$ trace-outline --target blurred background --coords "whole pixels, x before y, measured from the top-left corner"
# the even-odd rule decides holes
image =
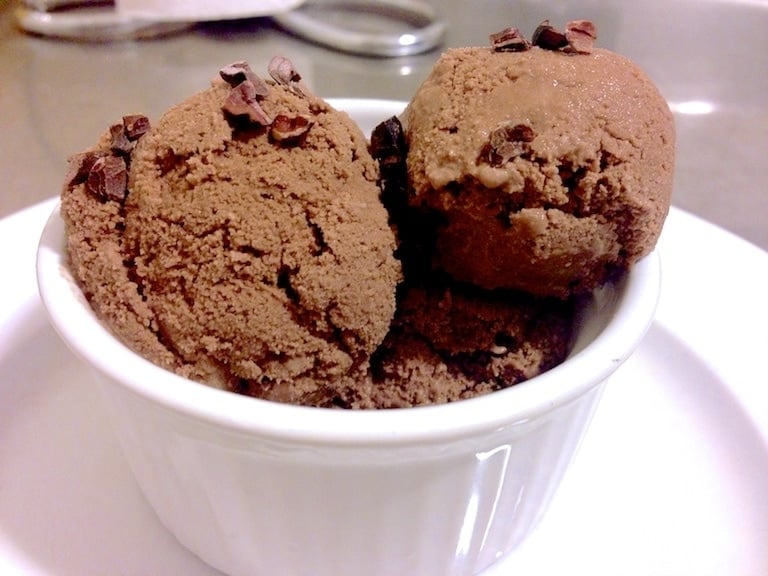
[[[559,28],[572,19],[590,19],[598,26],[598,46],[621,52],[637,62],[655,81],[675,112],[678,134],[678,159],[673,204],[727,229],[768,250],[768,184],[764,173],[768,138],[768,0],[640,0],[630,3],[619,0],[431,0],[430,4],[447,29],[440,45],[424,53],[394,57],[362,56],[307,41],[268,16],[178,24],[162,29],[166,33],[146,38],[123,37],[112,41],[87,41],[24,31],[18,24],[22,2],[2,0],[0,10],[0,218],[58,193],[68,156],[91,145],[108,126],[124,114],[140,112],[154,118],[182,98],[205,87],[221,66],[235,60],[248,60],[255,71],[264,74],[268,60],[277,53],[291,59],[310,87],[322,97],[355,97],[408,101],[443,49],[454,46],[488,44],[488,35],[510,25],[518,27],[529,37],[538,23],[547,18]],[[299,8],[312,21],[359,31],[407,33],[415,28],[401,12],[367,8],[358,2],[318,2]],[[42,16],[70,16],[73,10],[61,8]],[[42,9],[45,1],[27,3]]]

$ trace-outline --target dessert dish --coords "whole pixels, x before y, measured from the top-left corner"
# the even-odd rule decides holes
[[[149,307],[155,298],[196,293],[181,281],[164,283],[149,251],[129,261],[108,242],[141,244],[144,231],[130,230],[128,211],[143,201],[149,213],[178,207],[150,188],[174,182],[180,206],[192,207],[196,188],[211,180],[211,158],[196,153],[180,156],[151,144],[154,128],[134,130],[146,123],[140,116],[120,123],[108,143],[74,164],[62,201],[43,231],[37,261],[39,293],[52,324],[69,347],[91,367],[110,411],[110,420],[133,475],[159,519],[183,545],[216,569],[232,576],[274,573],[383,576],[395,573],[446,576],[478,574],[521,543],[538,523],[579,446],[608,379],[640,343],[652,320],[659,292],[658,257],[644,258],[586,296],[545,297],[507,288],[493,289],[459,280],[437,265],[418,270],[415,261],[433,262],[429,248],[394,208],[408,207],[409,180],[398,184],[391,176],[408,168],[398,155],[380,154],[392,147],[375,147],[384,193],[379,202],[393,270],[391,318],[380,342],[369,355],[364,345],[347,372],[343,367],[326,379],[303,375],[276,385],[277,377],[249,377],[203,384],[128,347],[99,307],[90,305],[100,287],[90,290],[82,275],[99,267],[143,286],[136,299]],[[219,98],[191,110],[206,126],[212,115],[222,130],[239,130],[238,145],[258,140],[300,157],[316,126],[310,113],[288,114],[276,129],[298,139],[282,148],[281,134],[268,136],[280,112],[271,108],[257,80],[228,66]],[[72,242],[77,223],[91,221],[80,233],[106,250],[85,251],[96,263],[71,255],[82,243]],[[158,241],[165,261],[182,270],[189,252]],[[188,210],[160,219],[161,226],[180,226],[206,214]],[[274,84],[306,94],[290,65]],[[168,344],[177,331],[163,328],[155,339],[177,363],[176,347]],[[534,348],[566,341],[568,356],[557,365],[559,353]],[[277,286],[300,303],[307,297],[292,291],[294,276]],[[227,360],[210,355],[211,373],[224,374]],[[81,211],[66,206],[66,195],[84,198]],[[331,406],[399,408],[364,410],[323,409]],[[226,236],[224,225],[196,238]],[[231,262],[243,264],[240,254],[210,264]],[[417,390],[407,387],[421,378],[429,386]],[[310,361],[297,350],[295,360],[299,367]],[[191,131],[206,143],[212,131]],[[554,339],[550,332],[561,322],[565,329]],[[302,213],[306,205],[294,199],[290,204]],[[135,185],[148,189],[132,200]],[[149,328],[164,326],[150,315]],[[176,244],[184,248],[187,236],[180,235]],[[258,161],[249,159],[249,169],[258,170]],[[238,235],[229,233],[231,247]]]

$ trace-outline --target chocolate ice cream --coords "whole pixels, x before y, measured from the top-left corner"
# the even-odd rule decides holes
[[[262,395],[289,382],[298,398],[327,382],[367,369],[369,357],[384,339],[393,317],[400,265],[393,255],[395,244],[387,213],[379,199],[378,168],[368,151],[365,137],[350,118],[309,93],[284,58],[270,66],[276,81],[259,80],[243,62],[226,69],[210,88],[187,99],[137,135],[130,130],[131,118],[115,126],[94,149],[76,158],[61,201],[73,271],[96,312],[126,344],[153,361],[186,376],[228,389]]]
[[[240,61],[224,68],[209,88],[172,108],[152,126],[142,114],[123,117],[92,149],[74,157],[61,200],[72,270],[94,310],[122,341],[152,362],[200,382],[269,400],[322,407],[391,408],[456,401],[499,390],[528,379],[562,362],[568,354],[577,308],[590,291],[622,273],[653,248],[669,207],[674,157],[674,131],[668,106],[648,78],[626,58],[592,47],[596,32],[590,22],[576,21],[562,33],[543,23],[530,42],[512,28],[491,36],[492,46],[449,50],[440,59],[403,114],[376,127],[369,145],[352,120],[309,92],[287,59],[274,58],[266,81]]]
[[[432,223],[434,249],[428,264],[461,280],[489,288],[512,288],[536,294],[561,297],[590,291],[652,250],[668,211],[673,178],[675,137],[673,119],[666,102],[649,78],[631,61],[607,50],[592,48],[595,30],[587,21],[571,22],[563,35],[546,23],[536,32],[533,46],[513,28],[492,37],[493,46],[452,49],[443,54],[402,115],[408,151],[407,160],[408,187],[406,203],[418,211],[418,219]]]
[[[569,351],[576,304],[571,300],[547,299],[502,290],[490,291],[462,284],[438,281],[425,284],[417,284],[404,289],[391,330],[372,360],[371,377],[364,386],[358,387],[355,402],[361,407],[406,407],[457,401],[497,391],[529,379],[561,363]]]

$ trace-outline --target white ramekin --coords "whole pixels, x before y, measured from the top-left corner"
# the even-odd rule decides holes
[[[181,378],[150,363],[121,344],[97,319],[69,272],[65,250],[64,226],[57,206],[42,235],[37,264],[39,291],[53,326],[70,348],[97,373],[122,447],[138,483],[160,520],[187,548],[214,567],[232,576],[271,576],[278,574],[325,576],[452,576],[476,574],[519,544],[542,516],[587,428],[606,380],[638,345],[652,322],[660,287],[659,260],[655,253],[638,263],[623,281],[600,291],[582,318],[574,351],[565,363],[532,380],[490,395],[446,405],[378,411],[346,411],[283,405],[226,392]]]

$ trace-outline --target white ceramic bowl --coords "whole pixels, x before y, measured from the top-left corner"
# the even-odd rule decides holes
[[[324,576],[452,576],[476,574],[521,543],[542,516],[584,434],[607,379],[636,348],[652,322],[660,287],[659,261],[655,253],[638,263],[622,282],[599,291],[585,312],[573,353],[565,363],[525,383],[482,397],[441,406],[375,411],[344,411],[285,405],[237,395],[192,382],[158,368],[122,345],[99,323],[70,274],[65,254],[64,225],[56,208],[43,232],[37,260],[39,290],[54,328],[74,352],[96,371],[112,414],[115,430],[136,480],[161,521],[181,543],[211,565],[232,576],[272,576],[276,574]],[[387,103],[336,102],[366,126],[369,119],[386,117]]]

